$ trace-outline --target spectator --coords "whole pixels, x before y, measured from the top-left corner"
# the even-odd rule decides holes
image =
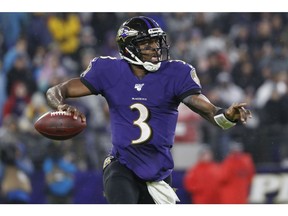
[[[81,27],[81,21],[78,15],[73,13],[54,13],[49,16],[47,21],[48,29],[54,41],[59,45],[61,52],[65,55],[71,56],[75,54],[79,46],[80,42],[79,35],[80,35]]]
[[[283,99],[285,96],[287,89],[286,83],[287,77],[286,73],[282,73],[282,81],[283,85],[282,87],[281,94],[279,90],[280,84],[273,85],[271,90],[270,97],[265,104],[261,110],[259,110],[259,117],[260,125],[262,125],[261,130],[259,133],[259,141],[262,145],[262,149],[265,149],[266,154],[261,156],[265,158],[270,158],[274,162],[279,162],[283,159],[285,146],[287,145],[285,133],[285,126],[288,122],[285,122],[286,114],[285,116],[287,104],[286,106]],[[283,95],[282,91],[285,93]],[[266,117],[269,116],[269,118]],[[273,143],[273,145],[270,144]]]
[[[25,108],[24,112],[23,113],[19,119],[18,122],[20,129],[24,132],[34,133],[36,132],[33,125],[40,116],[49,111],[49,108],[47,104],[46,103],[45,98],[43,94],[39,92],[35,92],[32,96],[30,101]]]
[[[39,47],[47,47],[52,41],[52,37],[50,32],[49,31],[47,23],[48,17],[49,15],[46,13],[36,13],[31,13],[31,17],[29,25],[27,29],[28,29],[28,51],[32,58],[35,55],[36,51]]]
[[[208,96],[212,101],[217,101],[217,103],[224,107],[233,102],[246,101],[245,94],[242,88],[236,85],[233,81],[230,73],[223,71],[218,74],[216,78],[217,82],[215,87],[211,90]],[[208,143],[212,146],[217,160],[221,161],[226,155],[229,149],[229,143],[232,138],[233,140],[238,133],[242,135],[243,129],[247,125],[242,125],[235,130],[225,131],[218,130],[218,128],[212,128],[211,125],[203,124],[209,132],[204,135],[207,136]]]
[[[76,167],[68,157],[64,153],[58,144],[59,143],[51,143],[50,148],[50,153],[46,159],[43,164],[43,169],[45,176],[47,187],[47,202],[50,204],[65,204],[72,203],[74,184],[74,174],[76,171]]]
[[[35,80],[32,71],[29,66],[29,63],[28,56],[23,53],[18,53],[15,58],[15,60],[13,64],[11,69],[8,71],[7,78],[7,87],[6,85],[7,91],[7,95],[10,95],[13,85],[18,81],[24,82],[28,90],[28,94],[31,96],[37,89],[37,85]]]
[[[95,50],[99,49],[99,47],[97,43],[97,38],[95,37],[93,28],[90,26],[86,26],[82,28],[79,38],[80,36],[80,44],[77,51],[77,55],[75,60],[81,63],[78,63],[81,71],[85,70],[89,62],[86,62],[85,61],[85,65],[82,65],[82,62],[83,56],[87,55],[88,53],[95,52]],[[94,55],[89,58],[89,60],[90,62],[91,58],[94,58]],[[87,59],[86,61],[88,61]]]
[[[116,13],[112,13],[108,12],[110,13],[92,13],[92,15],[90,25],[92,26],[96,36],[96,38],[99,43],[99,45],[103,45],[105,40],[106,35],[105,34],[110,31],[112,30],[114,31],[115,30],[115,26],[117,26],[122,22],[120,21],[119,23],[119,19],[117,19]],[[105,23],[104,25],[102,24]]]
[[[261,76],[259,76],[259,74],[255,69],[255,67],[251,61],[252,60],[246,59],[235,64],[235,65],[231,73],[233,81],[234,81],[236,85],[242,88],[242,90],[244,90],[246,94],[253,93],[255,92],[256,88],[258,88],[260,84],[261,80],[262,82]]]
[[[187,52],[188,52],[187,56],[190,58],[192,63],[195,62],[195,64],[203,58],[204,58],[205,54],[204,50],[202,49],[203,45],[203,35],[200,29],[196,28],[194,28],[191,31],[188,43]]]
[[[249,192],[253,177],[255,173],[255,168],[254,163],[250,154],[245,152],[244,154],[242,144],[235,142],[230,143],[230,151],[229,153],[222,163],[220,168],[221,170],[221,174],[220,179],[221,183],[220,188],[220,204],[247,204],[248,200]]]
[[[3,72],[6,76],[8,72],[12,67],[17,56],[17,55],[22,54],[29,56],[28,55],[27,46],[27,42],[26,38],[22,37],[20,37],[16,42],[14,46],[13,46],[4,54],[3,59]]]
[[[26,29],[29,24],[29,14],[27,13],[22,13],[16,12],[18,13],[1,13],[0,16],[0,29],[3,33],[4,41],[4,48],[6,51],[15,45],[16,42],[21,36],[22,35],[26,33],[27,29]]]
[[[184,187],[192,196],[192,203],[197,204],[218,204],[220,200],[219,199],[219,182],[220,184],[219,168],[218,163],[214,162],[213,153],[210,148],[206,147],[200,151],[199,156],[198,162],[192,168],[187,171],[184,177]]]
[[[169,13],[165,15],[166,22],[168,30],[169,28],[170,30],[170,36],[172,39],[176,39],[177,38],[181,35],[184,34],[185,36],[184,32],[189,32],[190,28],[191,29],[193,22],[193,15],[190,13],[176,12],[178,13]],[[173,28],[173,32],[172,30]]]
[[[44,64],[42,66],[37,72],[37,79],[38,89],[42,92],[44,93],[48,88],[56,83],[58,83],[64,79],[68,76],[68,72],[64,66],[63,65],[61,59],[61,54],[58,53],[54,51],[47,53],[44,60]]]
[[[243,89],[242,89],[234,83],[231,77],[230,73],[226,72],[222,72],[217,75],[217,84],[215,88],[213,89],[213,93],[211,94],[215,95],[215,98],[213,99],[217,100],[217,102],[223,106],[228,106],[226,105],[234,102],[244,101],[245,99],[245,95]]]
[[[82,152],[85,155],[87,168],[91,170],[95,169],[102,170],[104,160],[109,152],[111,148],[111,139],[110,128],[109,124],[110,118],[107,101],[102,97],[98,97],[88,96],[86,97],[80,98],[76,101],[72,99],[68,102],[72,105],[75,105],[80,108],[83,113],[85,113],[85,116],[88,117],[87,123],[88,127],[83,132],[73,139],[73,143],[72,148],[75,155],[79,160]],[[77,159],[77,167],[81,168],[80,167]],[[83,145],[83,140],[85,140],[85,145]],[[98,110],[97,112],[93,112],[93,110]],[[85,146],[85,149],[82,147]]]
[[[15,115],[19,117],[24,113],[25,108],[29,103],[31,98],[30,97],[28,93],[27,86],[22,81],[18,81],[13,84],[12,89],[11,95],[7,98],[3,107],[3,118],[4,118],[8,115]]]
[[[43,100],[43,96],[39,92],[34,94],[30,102],[26,107],[20,118],[17,118],[17,123],[21,140],[25,143],[25,152],[27,156],[31,161],[36,170],[42,170],[42,165],[44,160],[47,155],[47,149],[51,141],[50,139],[44,137],[34,128],[34,124],[37,119],[49,109],[45,105],[45,100]]]
[[[17,162],[20,156],[20,152],[15,143],[9,141],[6,143],[1,139],[0,153],[0,157],[3,168],[3,174],[0,173],[1,185],[0,189],[2,198],[5,204],[29,204],[32,190],[32,186],[28,175],[24,172],[25,168],[24,166],[20,167]]]
[[[267,70],[269,71],[270,75],[268,78],[267,76],[263,84],[259,87],[255,93],[254,100],[254,106],[258,109],[262,109],[270,98],[271,98],[274,88],[280,96],[284,95],[286,92],[286,90],[287,86],[285,82],[286,70],[281,71],[277,71],[271,72],[268,68]]]

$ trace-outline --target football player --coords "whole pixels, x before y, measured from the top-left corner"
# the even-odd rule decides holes
[[[74,78],[50,88],[47,92],[48,103],[54,109],[71,112],[75,118],[81,117],[82,121],[86,121],[85,116],[75,107],[65,104],[65,98],[79,97],[93,94],[105,97],[108,103],[111,121],[113,147],[109,156],[104,162],[103,178],[104,192],[108,202],[112,204],[161,203],[176,203],[179,199],[171,187],[171,174],[174,166],[172,156],[170,151],[173,145],[175,130],[178,114],[177,107],[181,102],[213,124],[227,130],[239,123],[245,123],[252,113],[245,108],[246,103],[234,103],[227,109],[214,106],[201,92],[201,85],[194,67],[181,60],[169,60],[169,46],[166,38],[166,34],[158,24],[153,19],[143,16],[138,16],[125,21],[119,28],[116,39],[122,59],[117,59],[109,56],[97,57],[93,59],[87,69],[78,78]]]

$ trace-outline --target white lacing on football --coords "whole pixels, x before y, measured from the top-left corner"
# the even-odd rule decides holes
[[[53,111],[55,112],[51,112],[50,115],[53,116],[63,115],[67,116],[71,116],[71,113],[69,113],[65,111]]]

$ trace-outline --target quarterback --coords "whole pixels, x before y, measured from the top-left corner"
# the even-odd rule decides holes
[[[171,174],[174,166],[172,156],[170,151],[173,145],[178,113],[177,109],[180,103],[184,103],[192,110],[216,126],[227,130],[238,123],[245,123],[251,116],[251,112],[245,108],[246,103],[236,103],[227,108],[221,108],[214,105],[201,93],[201,85],[193,66],[179,60],[171,60],[169,56],[169,46],[166,39],[166,34],[154,20],[148,17],[141,16],[131,18],[123,23],[119,28],[116,39],[122,59],[106,56],[94,58],[86,70],[78,77],[52,87],[47,92],[47,99],[50,106],[54,109],[73,113],[74,117],[86,121],[85,117],[77,108],[65,103],[65,99],[85,96],[93,94],[102,96],[106,99],[109,106],[112,134],[112,151],[104,162],[103,171],[103,181],[105,197],[110,204],[164,203],[175,203],[179,200],[171,185]]]

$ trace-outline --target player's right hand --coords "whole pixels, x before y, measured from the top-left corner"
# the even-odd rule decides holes
[[[82,122],[86,122],[86,116],[80,111],[75,107],[68,104],[60,104],[62,105],[58,105],[57,110],[60,111],[67,111],[67,112],[72,114],[74,119],[77,119],[79,115],[79,118],[80,116]]]

